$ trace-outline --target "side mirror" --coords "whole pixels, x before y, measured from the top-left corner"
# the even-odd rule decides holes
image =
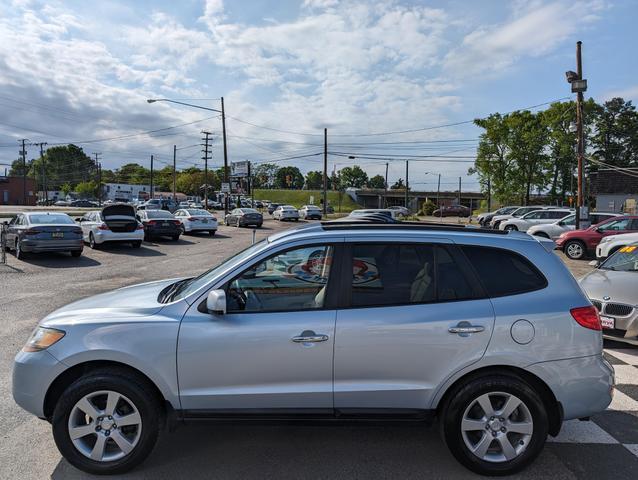
[[[224,290],[220,289],[210,291],[207,298],[206,307],[209,313],[221,315],[226,313],[227,309],[226,300],[226,295]]]
[[[589,265],[593,267],[599,267],[600,263],[598,260],[593,260],[589,262],[588,261],[588,266]]]
[[[84,220],[80,217],[79,217],[75,218],[76,223],[77,222],[81,222],[80,223]]]

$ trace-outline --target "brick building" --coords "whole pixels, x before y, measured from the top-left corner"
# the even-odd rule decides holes
[[[26,193],[24,187],[25,183],[23,177],[0,176],[0,205],[36,205],[36,194],[35,181],[30,178],[26,178]]]

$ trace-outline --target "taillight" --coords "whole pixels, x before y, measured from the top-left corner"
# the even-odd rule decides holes
[[[84,233],[83,232],[81,228],[74,228],[73,230],[72,228],[72,233],[80,234]]]
[[[155,220],[151,220],[147,222],[147,225],[155,225],[157,222]]]
[[[194,217],[188,217],[187,220],[190,221],[195,221],[198,220]]]
[[[177,220],[173,220],[172,223],[175,225],[179,225],[180,223],[181,222]]]
[[[586,328],[599,331],[602,330],[601,320],[597,309],[593,306],[588,306],[586,307],[580,307],[571,309],[570,312],[572,316],[576,321],[577,323]]]
[[[100,230],[109,230],[109,228],[107,224],[103,223],[98,226],[99,231]]]
[[[144,225],[140,223],[138,223],[137,228],[137,230],[142,230],[144,229]]]
[[[34,229],[28,229],[23,232],[27,235],[36,235],[42,232],[40,231],[42,230]]]

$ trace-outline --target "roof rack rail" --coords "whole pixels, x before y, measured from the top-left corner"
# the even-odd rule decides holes
[[[459,225],[429,222],[402,221],[394,223],[379,223],[363,219],[362,220],[342,221],[324,221],[320,222],[323,229],[328,230],[359,229],[387,229],[391,230],[400,229],[429,230],[446,230],[465,231],[471,233],[482,233],[498,235],[508,235],[510,231],[489,229],[467,225]]]

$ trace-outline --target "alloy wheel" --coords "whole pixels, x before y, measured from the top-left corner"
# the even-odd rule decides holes
[[[529,409],[522,400],[512,394],[504,392],[492,392],[481,395],[471,402],[464,412],[461,423],[463,441],[472,454],[484,461],[495,463],[510,461],[518,457],[525,451],[531,440],[534,428],[532,416]]]
[[[132,401],[125,396],[117,392],[108,390],[103,390],[87,394],[79,400],[72,409],[68,421],[68,434],[75,448],[83,455],[92,460],[100,462],[106,462],[118,460],[132,452],[140,439],[142,428],[142,421],[140,413]]]
[[[578,259],[582,257],[584,253],[583,248],[581,244],[576,242],[572,242],[567,246],[566,251],[567,255],[571,258],[576,259]]]

